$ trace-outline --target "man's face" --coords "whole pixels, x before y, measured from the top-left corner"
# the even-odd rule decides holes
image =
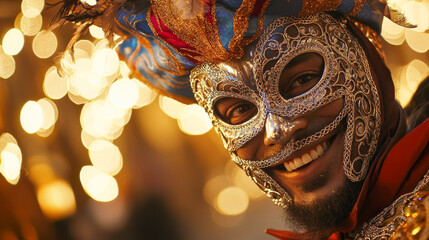
[[[335,129],[325,136],[294,152],[274,166],[265,168],[264,171],[292,196],[292,206],[288,210],[302,224],[309,225],[312,229],[330,226],[338,220],[343,220],[348,214],[358,194],[349,193],[350,188],[356,188],[347,178],[343,169],[343,159],[346,124],[343,120]],[[289,141],[294,140],[304,139],[316,133],[334,121],[344,107],[344,99],[337,99],[329,104],[291,119],[293,126],[287,133],[275,139],[271,138],[266,128],[240,148],[236,150],[236,154],[243,159],[250,159],[254,161],[260,161],[278,155]],[[310,52],[298,56],[289,62],[282,72],[279,82],[279,87],[282,97],[289,99],[307,92],[319,82],[324,72],[324,60],[319,54]],[[228,123],[236,125],[251,119],[258,110],[254,104],[239,98],[221,98],[216,103],[214,108],[217,116]],[[333,213],[323,211],[325,209],[333,210],[329,205],[334,203],[342,207]],[[320,214],[308,214],[316,211]]]
[[[365,54],[355,38],[348,31],[342,23],[326,14],[321,14],[310,17],[290,18],[281,18],[270,25],[255,47],[249,53],[249,60],[244,59],[230,63],[208,64],[197,67],[191,75],[191,81],[198,103],[204,107],[209,114],[217,131],[221,136],[234,161],[242,168],[269,197],[295,215],[309,215],[305,212],[317,212],[322,224],[325,212],[334,212],[337,216],[339,208],[347,215],[356,199],[361,184],[355,184],[363,180],[375,150],[381,123],[379,97],[369,69]],[[314,217],[301,220],[310,224],[320,224],[311,222]]]

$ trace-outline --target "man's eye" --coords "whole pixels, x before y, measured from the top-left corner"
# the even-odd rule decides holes
[[[306,92],[312,88],[319,81],[321,77],[321,74],[317,73],[307,73],[299,76],[293,79],[290,86],[282,95],[286,97],[287,98],[291,98],[297,96]]]
[[[301,95],[308,91],[313,87],[319,82],[323,75],[324,69],[324,60],[322,56],[316,53],[304,53],[293,58],[284,68],[281,74],[279,81],[279,92],[283,98],[288,99]]]
[[[230,98],[229,98],[218,101],[216,104],[216,111],[218,116],[225,122],[229,124],[234,125],[240,124],[252,118],[257,112],[257,107],[253,104],[245,100]]]
[[[305,74],[300,76],[293,80],[292,87],[301,87],[306,86],[304,85],[314,82],[312,81],[316,81],[317,82],[320,78],[321,77],[317,74]]]
[[[239,103],[229,108],[226,114],[226,118],[230,124],[234,125],[242,123],[248,120],[252,117],[253,117],[256,112],[256,108],[253,104],[245,102],[243,103]]]

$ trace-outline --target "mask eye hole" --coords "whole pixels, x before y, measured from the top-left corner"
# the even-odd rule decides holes
[[[227,123],[233,125],[237,125],[245,122],[249,120],[254,116],[255,116],[258,111],[256,105],[248,101],[242,99],[236,98],[223,98],[218,100],[217,100],[214,106],[214,111],[218,118]]]
[[[290,99],[297,96],[303,94],[308,91],[313,87],[319,82],[323,75],[325,65],[324,60],[322,56],[316,53],[304,53],[293,58],[285,67],[282,72],[280,76],[279,83],[279,91],[281,95],[284,99]]]

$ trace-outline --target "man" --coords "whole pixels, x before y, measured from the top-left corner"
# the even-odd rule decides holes
[[[185,102],[196,102],[206,110],[232,158],[273,201],[284,209],[293,232],[268,230],[269,233],[282,239],[383,239],[389,238],[425,239],[429,237],[426,215],[429,176],[425,176],[429,166],[429,121],[425,122],[406,135],[405,117],[400,106],[394,99],[394,88],[390,73],[385,64],[378,39],[383,13],[389,13],[393,19],[396,12],[388,9],[383,1],[288,1],[280,0],[168,1],[152,0],[150,6],[144,1],[100,1],[93,6],[81,2],[67,1],[62,10],[62,19],[84,23],[88,18],[108,31],[112,30],[126,38],[117,50],[142,80],[164,94]],[[116,19],[114,28],[108,20],[114,12]]]

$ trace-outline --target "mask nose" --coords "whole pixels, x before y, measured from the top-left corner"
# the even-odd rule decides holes
[[[297,119],[292,121],[286,118],[277,115],[272,113],[268,113],[267,119],[265,125],[264,145],[268,146],[278,144],[284,144],[292,140],[294,134],[297,130],[305,128],[307,125],[307,120],[303,119]]]

